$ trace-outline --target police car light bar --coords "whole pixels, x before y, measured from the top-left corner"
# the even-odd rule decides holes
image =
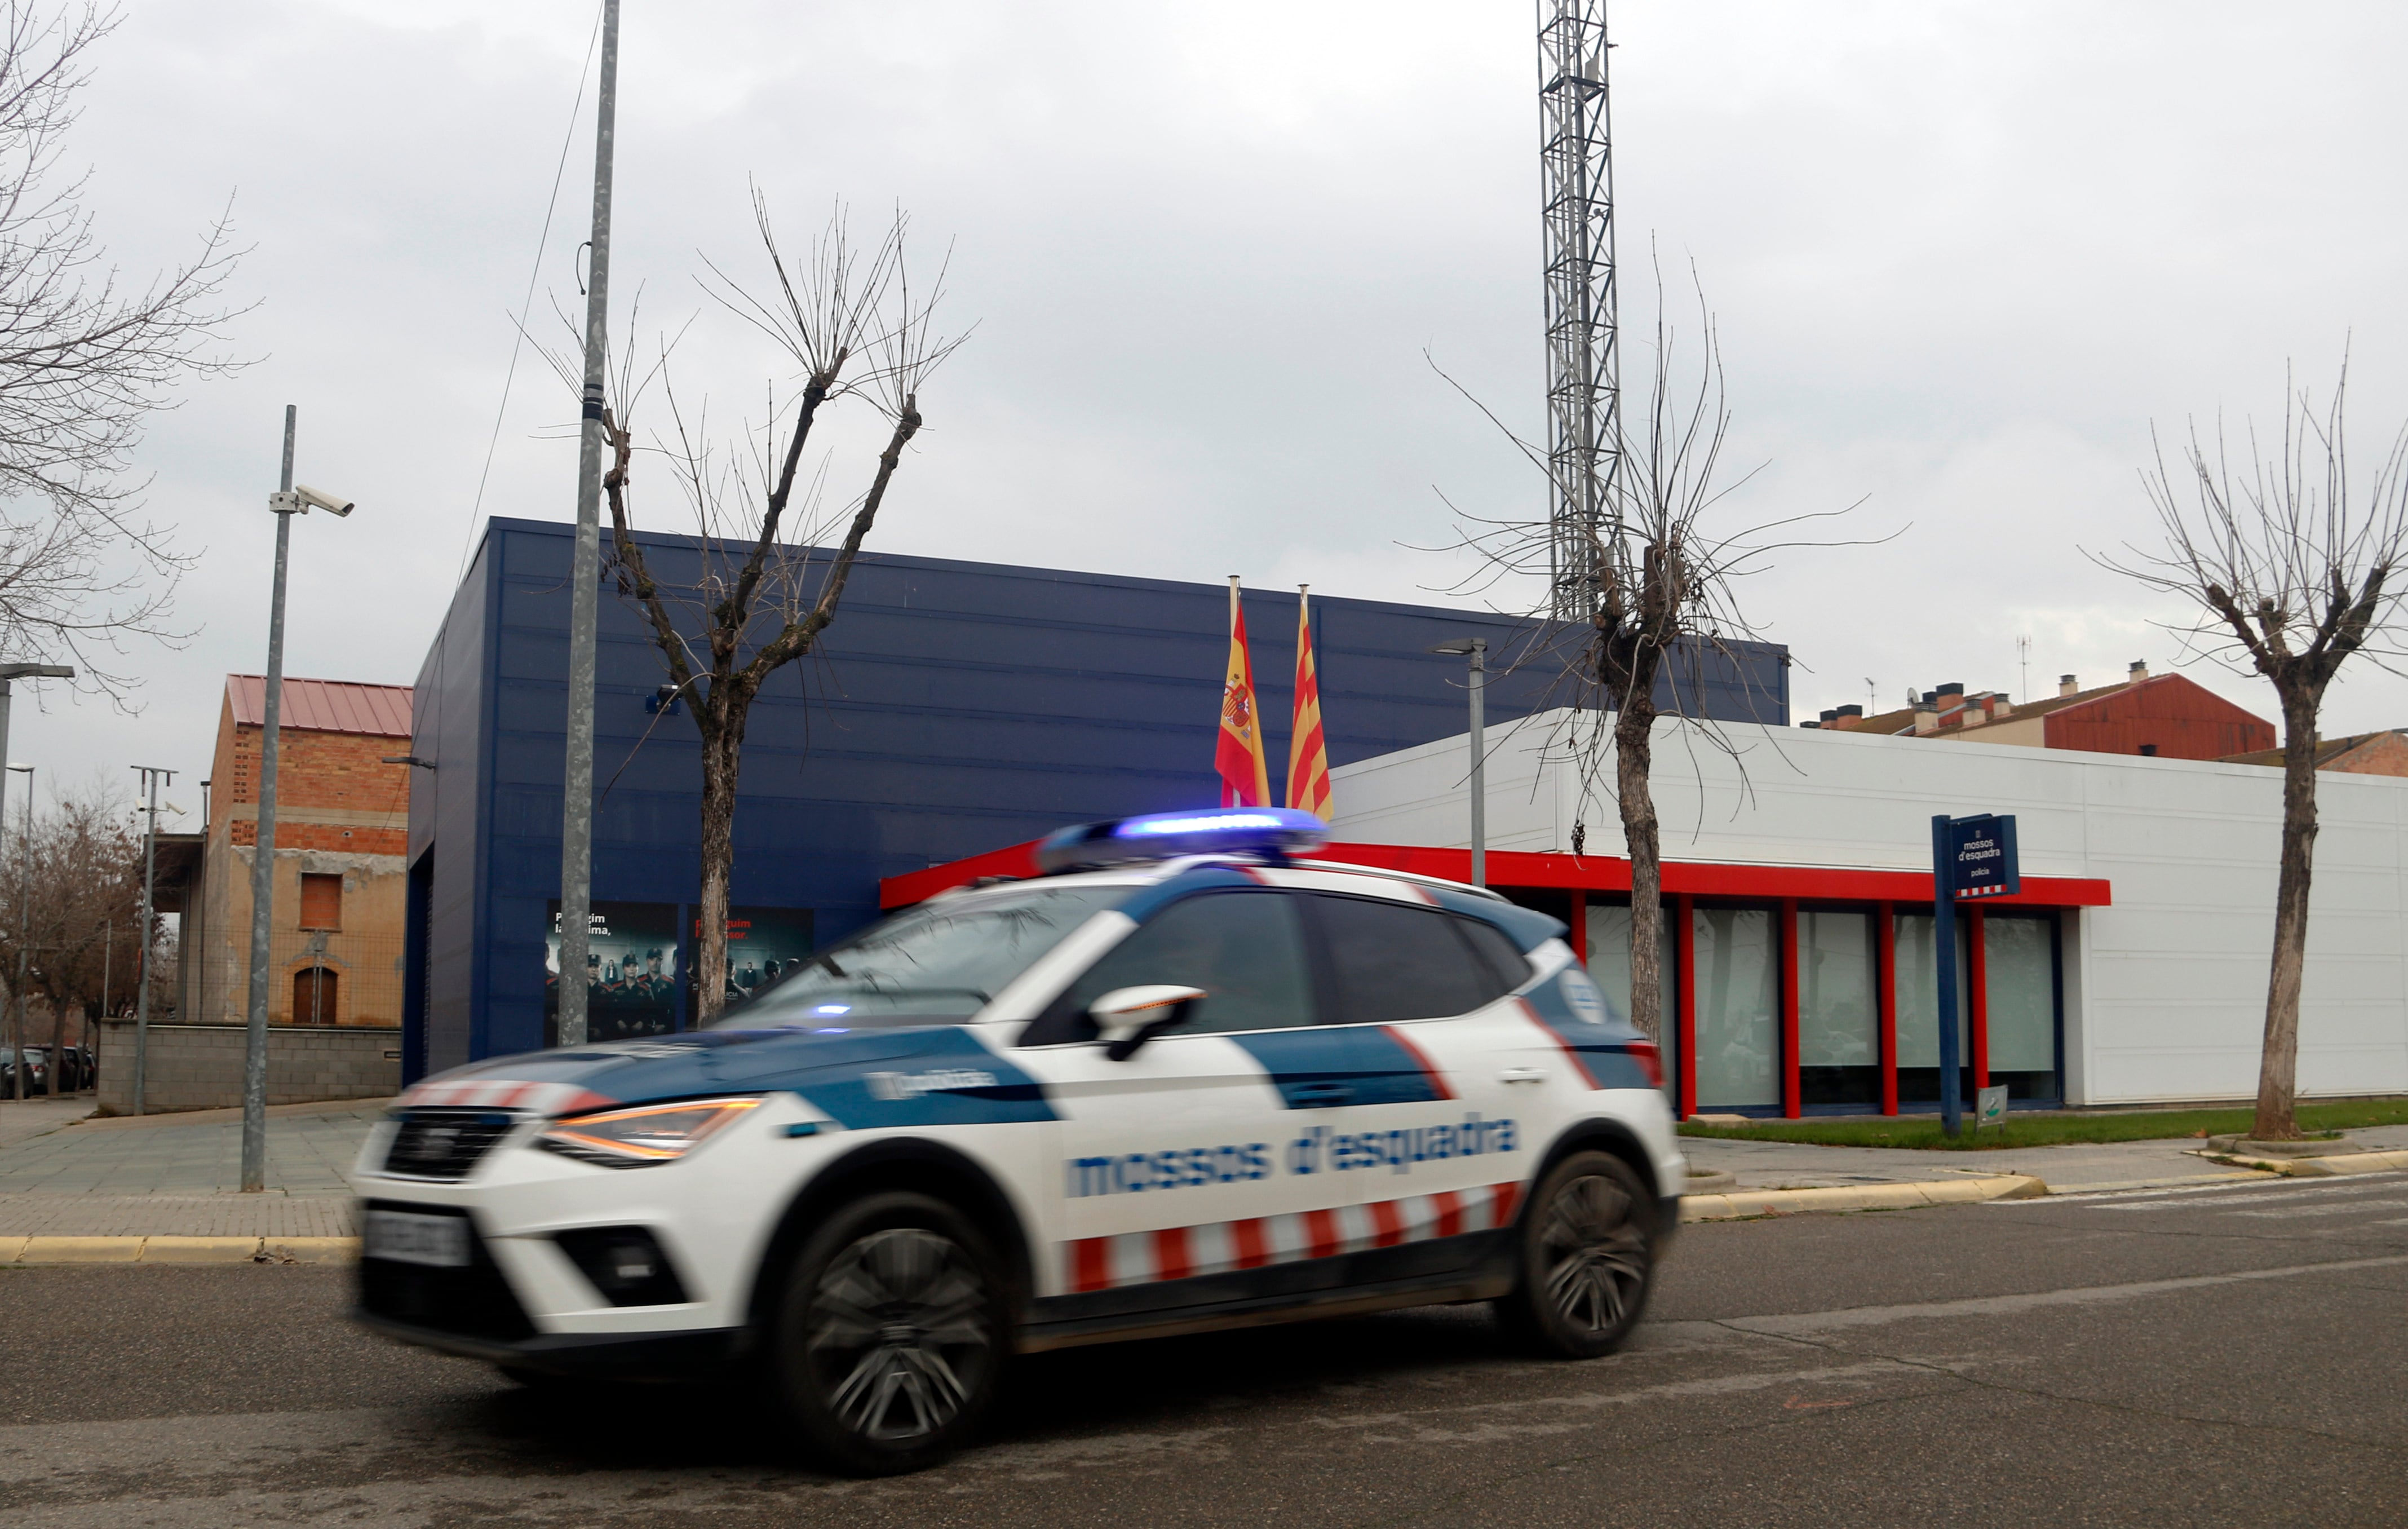
[[[1328,828],[1315,814],[1297,809],[1263,808],[1223,808],[1156,814],[1067,828],[1046,837],[1034,853],[1040,873],[1049,874],[1201,854],[1230,853],[1292,854],[1316,849],[1327,841]]]

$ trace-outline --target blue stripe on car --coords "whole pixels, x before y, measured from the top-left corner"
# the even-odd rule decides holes
[[[1230,1032],[1226,1037],[1263,1065],[1289,1108],[1323,1107],[1333,1103],[1375,1104],[1429,1102],[1444,1098],[1412,1054],[1379,1025],[1352,1025],[1289,1031]],[[1342,1100],[1329,1096],[1337,1088],[1345,1089]]]
[[[1614,1014],[1584,973],[1574,964],[1532,987],[1523,996],[1535,1018],[1578,1056],[1598,1089],[1641,1089],[1654,1086],[1643,1064],[1630,1051],[1634,1044],[1646,1045],[1645,1037],[1626,1019]],[[1584,988],[1587,999],[1576,1004],[1571,993]],[[1594,1017],[1581,1011],[1594,1007]]]

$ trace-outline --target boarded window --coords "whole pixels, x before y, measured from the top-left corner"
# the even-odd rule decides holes
[[[342,896],[342,876],[338,874],[304,873],[301,877],[300,915],[299,928],[308,930],[339,930]]]
[[[298,1025],[331,1025],[337,1022],[338,978],[335,971],[322,967],[312,967],[294,974],[292,1023]]]

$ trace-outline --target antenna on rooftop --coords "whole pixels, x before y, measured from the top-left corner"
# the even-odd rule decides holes
[[[2028,661],[2031,641],[2028,636],[2018,636],[2016,642],[2021,677],[2017,700],[2018,705],[2028,701]]]
[[[1590,617],[1598,597],[1598,538],[1609,515],[1618,469],[1618,358],[1605,0],[1537,0],[1542,128],[1542,214],[1549,432],[1551,601],[1556,618],[1577,620]]]

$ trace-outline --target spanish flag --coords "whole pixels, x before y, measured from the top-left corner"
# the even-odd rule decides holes
[[[1291,747],[1287,776],[1287,807],[1314,813],[1326,821],[1331,821],[1330,787],[1307,602],[1309,586],[1300,585]]]
[[[1216,769],[1223,781],[1221,806],[1269,806],[1269,790],[1247,637],[1240,599],[1239,576],[1230,576],[1231,640],[1215,755]]]

